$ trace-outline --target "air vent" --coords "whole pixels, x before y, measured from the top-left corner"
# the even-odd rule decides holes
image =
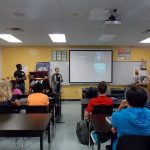
[[[15,27],[11,27],[13,28],[7,28],[5,29],[11,31],[16,32],[23,32],[25,31],[21,28]]]

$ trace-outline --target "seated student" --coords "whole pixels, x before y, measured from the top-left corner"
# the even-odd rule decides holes
[[[121,104],[119,108],[120,110],[116,112],[113,113],[112,118],[112,132],[115,133],[117,132],[117,137],[118,138],[123,135],[146,135],[150,136],[150,111],[146,108],[144,106],[148,98],[147,93],[144,89],[144,88],[136,86],[132,86],[126,93],[126,99],[128,100],[124,100]],[[117,143],[117,139],[113,142],[113,150],[117,149],[116,148]],[[123,108],[125,109],[122,109]]]
[[[19,103],[17,99],[12,95],[11,84],[10,80],[6,79],[1,79],[0,82],[0,105],[11,105],[9,106],[15,105],[19,105]]]
[[[92,114],[93,106],[96,105],[108,106],[112,106],[113,104],[113,100],[109,97],[106,96],[107,87],[107,83],[105,81],[101,81],[98,85],[98,97],[90,99],[89,103],[88,104],[87,108],[85,112],[85,118],[89,118],[87,117]],[[98,137],[97,139],[97,135],[95,131],[92,131],[91,134],[92,139],[94,143],[97,143]],[[107,134],[103,135],[103,141],[107,141],[110,137],[111,139],[111,133],[107,133],[109,134],[105,133]],[[108,145],[107,144],[106,149],[110,149],[110,145]]]
[[[32,88],[34,93],[29,95],[27,99],[27,104],[30,106],[48,106],[49,104],[49,99],[47,95],[45,94],[43,94],[43,85],[41,83],[37,82]]]
[[[98,85],[98,96],[95,98],[91,98],[88,104],[87,108],[85,112],[85,118],[89,118],[88,117],[92,112],[94,104],[95,105],[99,105],[112,106],[113,104],[113,103],[112,99],[106,96],[107,86],[106,82],[105,81],[101,81]]]
[[[11,80],[12,86],[12,94],[15,95],[22,95],[22,94],[21,90],[17,88],[17,81],[15,80]]]

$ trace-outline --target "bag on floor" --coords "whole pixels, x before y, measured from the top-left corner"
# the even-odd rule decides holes
[[[88,121],[84,120],[82,120],[77,123],[76,132],[78,139],[81,144],[88,145],[89,143],[89,128]]]

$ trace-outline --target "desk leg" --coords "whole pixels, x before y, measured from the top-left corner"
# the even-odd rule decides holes
[[[40,150],[43,150],[43,132],[40,137]]]
[[[98,149],[98,150],[102,149],[99,147],[101,147],[100,143],[101,145],[100,140],[100,134],[97,134],[98,138],[98,147],[97,145]]]
[[[81,104],[81,120],[84,120],[84,108]]]
[[[50,121],[48,124],[47,130],[48,128],[48,143],[50,143]]]

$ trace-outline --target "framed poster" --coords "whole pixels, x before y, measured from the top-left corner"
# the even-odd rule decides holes
[[[55,61],[56,61],[56,51],[52,51],[51,55],[52,53],[52,60]]]
[[[64,50],[62,52],[62,61],[66,61],[67,59],[67,52],[68,51]]]
[[[49,71],[50,69],[50,63],[48,62],[37,62],[36,67],[36,71]]]
[[[58,50],[56,51],[57,55],[56,57],[57,61],[61,61],[62,59],[61,52],[62,51]]]

